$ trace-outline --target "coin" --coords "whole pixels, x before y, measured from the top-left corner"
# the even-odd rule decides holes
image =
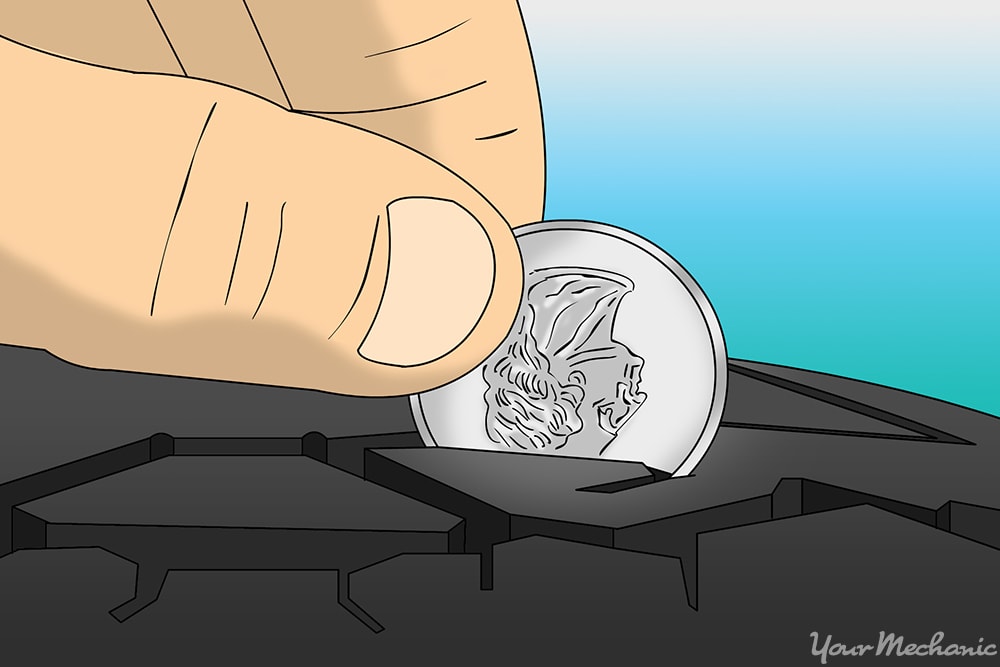
[[[409,397],[413,416],[425,445],[633,461],[677,476],[690,474],[708,449],[720,424],[726,394],[727,360],[723,331],[708,298],[690,274],[664,250],[632,232],[604,223],[585,221],[545,221],[522,226],[514,230],[526,274],[520,310],[505,340],[479,367],[447,385]]]

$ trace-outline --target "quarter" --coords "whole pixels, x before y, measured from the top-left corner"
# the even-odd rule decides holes
[[[436,389],[409,397],[413,416],[425,445],[633,461],[676,476],[689,474],[703,457],[718,430],[726,396],[727,356],[721,325],[706,295],[680,263],[652,242],[616,226],[590,221],[542,221],[515,229],[525,272],[524,292],[519,312],[505,340],[483,363],[461,378]]]

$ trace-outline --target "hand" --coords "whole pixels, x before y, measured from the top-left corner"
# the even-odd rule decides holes
[[[359,395],[407,394],[449,382],[478,364],[501,341],[516,313],[523,279],[517,247],[505,218],[477,190],[441,165],[398,143],[351,126],[292,112],[228,87],[174,77],[126,74],[57,59],[0,39],[0,63],[13,76],[8,89],[21,103],[5,111],[0,234],[1,342],[43,348],[68,361],[86,366],[309,388]]]

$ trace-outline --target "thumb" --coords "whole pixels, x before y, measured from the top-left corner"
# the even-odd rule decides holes
[[[159,205],[139,224],[132,216],[144,204],[126,201],[151,189],[118,182],[114,201],[95,212],[78,212],[73,225],[93,225],[88,247],[72,247],[73,262],[53,261],[60,250],[49,245],[47,259],[25,269],[50,268],[20,283],[35,286],[24,300],[46,349],[72,362],[93,367],[306,388],[365,396],[410,394],[449,382],[479,364],[504,337],[517,311],[522,282],[520,257],[511,230],[501,214],[467,182],[425,156],[376,134],[332,121],[289,112],[255,98],[203,82],[185,81],[201,104],[198,124],[168,107],[164,114],[189,119],[191,146],[162,185],[176,193],[168,206]],[[192,108],[172,81],[171,105]],[[105,140],[101,164],[119,162]],[[142,178],[110,168],[118,179]],[[163,152],[144,146],[144,154],[156,157]],[[145,173],[141,165],[129,164],[130,172]],[[8,341],[38,346],[30,340]]]
[[[312,388],[358,395],[406,394],[444,384],[476,366],[498,344],[515,316],[521,289],[521,261],[509,227],[497,211],[471,187],[439,165],[398,144],[353,127],[253,104],[214,109],[195,157],[185,198],[164,247],[148,329],[158,339],[156,361],[162,372]]]

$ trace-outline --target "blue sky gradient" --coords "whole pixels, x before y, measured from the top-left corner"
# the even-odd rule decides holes
[[[738,3],[734,1],[581,3],[522,0],[542,93],[548,161],[547,218],[596,219],[629,228],[653,240],[677,258],[701,284],[718,311],[731,356],[809,368],[903,388],[1000,415],[1000,173],[1000,4],[957,0],[949,3],[879,1]]]

